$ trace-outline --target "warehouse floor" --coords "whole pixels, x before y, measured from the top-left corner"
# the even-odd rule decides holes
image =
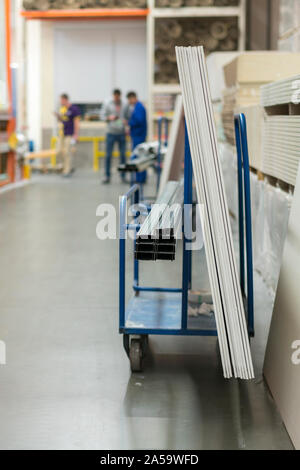
[[[257,374],[256,380],[251,382],[223,380],[215,340],[211,338],[150,338],[151,351],[144,374],[131,375],[118,330],[118,244],[116,240],[100,241],[96,238],[96,206],[102,202],[118,203],[118,196],[128,188],[117,184],[117,174],[112,185],[103,187],[99,183],[99,176],[81,169],[69,181],[55,175],[34,178],[29,185],[0,194],[0,257],[1,261],[0,284],[0,339],[5,341],[7,349],[7,364],[0,367],[0,449],[134,449],[138,448],[175,449],[291,449],[292,445],[273,402],[261,378],[261,370],[267,331],[273,300],[256,276],[256,336],[252,346]],[[165,262],[145,264],[142,269],[145,282],[169,285],[179,284],[180,259],[171,265]],[[205,278],[205,268],[199,267],[198,279]],[[130,253],[128,269],[132,269]]]

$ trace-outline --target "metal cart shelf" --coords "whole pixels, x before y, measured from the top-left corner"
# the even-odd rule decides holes
[[[192,275],[192,251],[187,249],[188,241],[185,237],[184,225],[187,221],[187,217],[191,217],[191,211],[187,211],[183,216],[183,240],[182,273],[181,286],[172,288],[141,286],[139,278],[139,260],[133,259],[134,272],[133,289],[134,294],[125,309],[125,289],[126,231],[133,230],[135,243],[135,236],[139,228],[137,220],[140,213],[136,213],[133,223],[127,225],[127,207],[129,199],[133,204],[140,204],[140,187],[136,183],[120,200],[120,222],[119,245],[120,254],[119,263],[119,331],[123,336],[123,344],[130,361],[132,372],[142,371],[143,361],[148,341],[148,335],[203,336],[217,336],[216,324],[214,316],[188,317],[188,292],[191,287]],[[249,337],[254,336],[253,295],[252,239],[251,226],[251,210],[249,165],[245,116],[242,114],[235,116],[235,121],[238,167],[239,223],[240,260],[240,272],[242,293],[244,298],[248,324]],[[188,139],[186,130],[185,139],[184,187],[184,207],[192,207],[192,164]],[[245,257],[244,236],[246,232],[247,288],[245,290]],[[244,208],[246,217],[244,221]]]

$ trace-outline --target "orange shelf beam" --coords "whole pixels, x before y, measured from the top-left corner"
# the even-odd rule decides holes
[[[95,9],[53,10],[42,11],[34,10],[25,10],[21,11],[21,15],[27,19],[77,19],[99,18],[126,17],[136,18],[138,17],[142,18],[147,16],[149,12],[149,9],[135,9],[115,8],[111,9],[107,8],[103,9]]]

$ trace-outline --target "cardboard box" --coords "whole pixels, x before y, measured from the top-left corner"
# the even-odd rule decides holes
[[[264,51],[260,52],[248,52],[240,54],[237,58],[224,66],[224,73],[226,86],[231,87],[238,84],[251,83],[258,83],[263,84],[291,76],[299,73],[300,67],[300,54],[296,53],[275,51]]]

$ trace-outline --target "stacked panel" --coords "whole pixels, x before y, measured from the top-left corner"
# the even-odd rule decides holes
[[[263,152],[262,171],[266,174],[274,177],[284,182],[295,186],[300,156],[300,74],[286,79],[274,82],[261,88],[261,104],[265,107],[266,113],[263,132]]]
[[[263,160],[262,171],[266,174],[277,178],[295,187],[300,156],[300,116],[268,116],[265,120],[264,127],[263,150]]]
[[[198,200],[201,206],[201,215],[202,227],[207,257],[207,261],[214,304],[219,343],[224,375],[227,379],[231,377],[246,379],[254,378],[254,374],[244,308],[236,264],[226,198],[218,151],[218,146],[204,53],[203,47],[177,47],[176,51],[179,74],[192,159]]]
[[[289,78],[280,80],[263,86],[261,88],[261,103],[263,107],[275,106],[276,105],[291,103],[298,104],[300,103],[300,75],[296,75]]]

